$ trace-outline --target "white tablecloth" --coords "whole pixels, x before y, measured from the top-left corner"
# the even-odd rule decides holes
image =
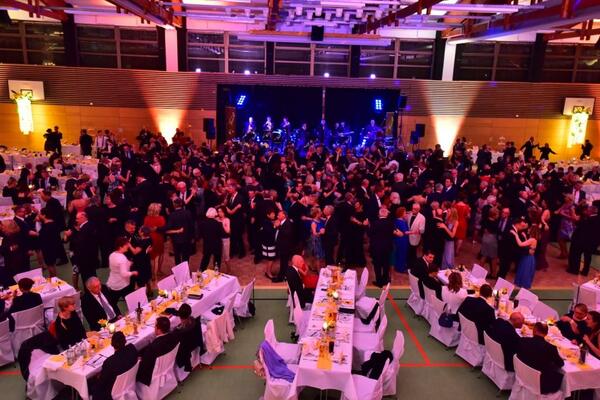
[[[75,389],[83,399],[89,399],[90,395],[87,382],[89,378],[99,373],[102,367],[103,360],[112,355],[114,351],[112,347],[108,346],[92,357],[84,364],[82,357],[70,367],[64,366],[62,362],[57,363],[49,359],[44,363],[44,368],[49,378],[60,382]],[[237,277],[223,274],[209,283],[202,291],[203,296],[200,300],[188,299],[187,303],[192,307],[192,316],[197,317],[213,308],[216,303],[230,295],[239,291],[240,287]],[[127,336],[127,342],[135,345],[138,350],[146,346],[154,340],[154,324],[157,316],[153,316],[143,325],[138,330],[138,335]],[[180,324],[178,317],[171,316],[171,330]],[[125,322],[123,318],[116,323],[117,330],[124,326]],[[170,307],[178,309],[181,303],[176,303]],[[146,304],[145,310],[149,310],[150,306]]]
[[[68,154],[73,155],[80,155],[81,153],[80,146],[77,144],[62,144],[62,154],[64,155]]]
[[[353,341],[354,313],[350,314],[339,312],[335,328],[336,332],[335,348],[332,357],[332,368],[328,370],[319,369],[317,365],[318,351],[313,344],[318,341],[322,332],[324,317],[325,304],[327,300],[327,288],[331,280],[331,271],[324,267],[320,273],[319,279],[305,336],[301,340],[304,344],[294,383],[297,388],[308,386],[323,389],[332,389],[344,392],[345,396],[350,399],[356,399],[357,397],[351,373]],[[354,302],[356,283],[356,271],[348,270],[344,275],[344,281],[339,292],[341,299],[339,303],[341,308],[354,309]],[[344,364],[339,363],[339,354],[344,354],[345,360]]]
[[[56,300],[62,297],[67,296],[75,295],[76,291],[72,286],[58,278],[52,278],[52,283],[49,283],[45,280],[37,280],[33,288],[33,291],[40,294],[45,308],[53,308]],[[6,308],[10,308],[11,300],[7,300]],[[16,290],[17,286],[15,285],[10,288],[12,290]]]

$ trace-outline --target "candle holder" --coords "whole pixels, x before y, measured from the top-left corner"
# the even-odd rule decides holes
[[[116,327],[114,323],[110,323],[108,326],[108,331],[110,335],[113,335],[115,333],[116,329]]]

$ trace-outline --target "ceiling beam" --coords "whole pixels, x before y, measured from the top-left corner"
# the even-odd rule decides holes
[[[596,35],[600,35],[600,27],[595,29],[585,30],[579,29],[569,32],[565,32],[549,34],[544,34],[544,40],[548,41],[564,39],[577,38],[581,38],[582,36],[587,37]]]
[[[373,20],[370,15],[367,22],[355,26],[354,33],[361,34],[373,32],[380,28],[387,26],[394,25],[396,21],[412,15],[416,13],[420,13],[424,10],[430,11],[433,5],[441,2],[443,0],[418,0],[417,2],[389,14],[381,18]]]
[[[462,30],[452,30],[444,32],[443,36],[450,39],[450,42],[463,43],[486,39],[491,39],[513,34],[550,29],[569,24],[574,24],[595,18],[600,17],[600,2],[596,0],[580,0],[572,2],[568,0],[542,9],[526,10],[496,18],[486,23],[481,23],[463,27]]]
[[[0,7],[8,7],[25,11],[29,12],[31,17],[35,16],[40,17],[42,16],[62,21],[66,21],[68,17],[64,11],[53,11],[45,9],[43,5],[40,5],[39,0],[33,1],[29,0],[28,3],[24,3],[14,0],[0,0]]]
[[[120,8],[143,19],[159,25],[170,25],[176,27],[182,27],[182,22],[181,17],[174,15],[174,10],[163,7],[158,1],[148,0],[106,0],[119,8]]]
[[[267,22],[266,26],[266,30],[271,31],[276,30],[278,19],[279,21],[279,14],[282,4],[282,0],[269,0],[269,9]]]

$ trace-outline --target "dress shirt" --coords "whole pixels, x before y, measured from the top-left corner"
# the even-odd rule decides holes
[[[132,276],[132,272],[130,271],[131,263],[124,254],[117,252],[112,252],[109,257],[109,267],[110,271],[106,286],[114,291],[122,290],[130,284],[130,277]]]

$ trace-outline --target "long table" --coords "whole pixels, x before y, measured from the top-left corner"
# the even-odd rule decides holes
[[[326,367],[319,363],[319,355],[318,344],[323,333],[323,325],[325,321],[325,311],[328,306],[328,295],[327,289],[330,285],[332,278],[332,270],[324,267],[320,272],[317,286],[306,331],[300,341],[302,345],[302,353],[294,383],[297,388],[307,386],[322,389],[332,389],[344,392],[345,396],[352,400],[357,398],[351,372],[352,365],[353,343],[354,317],[356,282],[356,271],[348,270],[343,275],[343,283],[338,291],[339,297],[338,304],[341,309],[352,310],[352,313],[338,312],[335,328],[335,345],[331,361]]]
[[[64,281],[56,277],[52,277],[49,281],[44,278],[38,278],[34,279],[34,285],[31,292],[39,293],[42,298],[42,301],[45,308],[53,308],[56,300],[62,297],[75,295],[77,293],[73,286],[70,285]],[[14,285],[8,288],[10,291],[18,291],[18,285]],[[12,299],[8,299],[6,302],[6,309],[8,309],[12,303]]]
[[[64,352],[56,356],[52,356],[45,361],[44,366],[48,378],[58,381],[77,390],[82,399],[89,399],[90,395],[88,385],[88,379],[98,374],[101,370],[104,360],[114,354],[114,350],[108,343],[109,333],[104,329],[100,334],[100,338],[105,341],[105,346],[86,361],[80,357],[73,365],[69,366],[65,363],[66,359]],[[200,289],[202,295],[201,299],[187,299],[186,303],[191,306],[193,316],[198,317],[212,309],[216,303],[230,295],[239,291],[240,287],[238,280],[235,276],[222,274],[211,280],[209,284]],[[125,317],[115,323],[116,329],[123,331],[126,335],[128,344],[132,342],[139,351],[154,340],[154,327],[158,314],[151,312],[151,305],[149,304],[143,307],[144,321],[138,328],[137,334],[131,332],[131,327],[126,325]],[[159,298],[156,302],[157,306],[166,305],[177,310],[183,303],[179,301],[172,301]],[[180,324],[180,320],[177,316],[170,316],[171,330]],[[130,312],[129,316],[134,319],[136,314]]]

